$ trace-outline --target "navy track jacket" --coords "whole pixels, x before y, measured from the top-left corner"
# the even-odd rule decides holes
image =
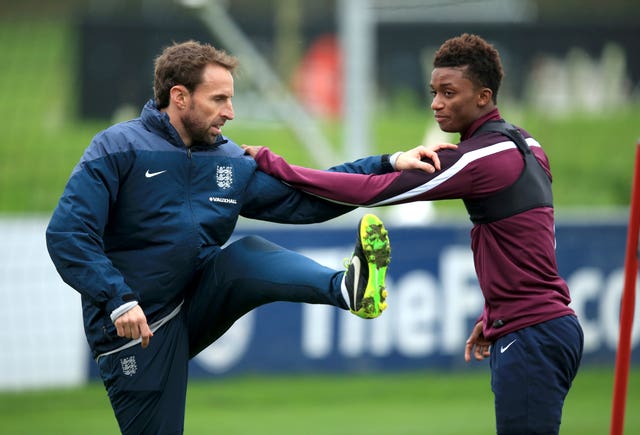
[[[214,145],[196,144],[187,149],[165,113],[158,111],[151,99],[144,107],[140,118],[114,125],[96,135],[73,171],[49,223],[46,234],[47,246],[52,260],[63,280],[81,294],[85,332],[94,356],[123,345],[127,340],[118,336],[109,313],[128,301],[138,301],[150,324],[173,310],[184,298],[187,287],[202,265],[214,256],[231,236],[239,216],[275,222],[300,224],[323,221],[350,211],[354,208],[336,204],[297,191],[257,169],[255,161],[234,143],[221,137]],[[367,169],[378,172],[381,162]]]

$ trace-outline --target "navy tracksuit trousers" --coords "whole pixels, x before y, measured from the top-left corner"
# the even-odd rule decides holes
[[[122,433],[135,435],[152,434],[181,434],[183,431],[189,360],[220,337],[244,314],[261,305],[277,301],[301,302],[332,305],[344,309],[348,309],[341,292],[342,272],[325,267],[306,257],[283,248],[259,237],[249,236],[236,241],[225,248],[206,264],[188,291],[181,312],[155,332],[147,349],[137,345],[98,359],[99,369]]]
[[[495,399],[496,426],[498,435],[555,435],[559,432],[564,401],[579,367],[583,349],[583,333],[576,316],[568,315],[515,331],[500,338],[493,343],[490,357],[491,373],[491,384]]]

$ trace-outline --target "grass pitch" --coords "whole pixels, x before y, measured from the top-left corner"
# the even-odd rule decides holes
[[[400,435],[427,434],[444,435],[495,434],[492,398],[489,385],[489,372],[484,370],[472,370],[463,373],[417,372],[373,375],[245,376],[205,381],[191,381],[187,399],[186,434],[210,434],[239,435],[251,434],[360,435]],[[25,435],[117,434],[118,429],[102,384],[93,383],[85,387],[73,389],[0,394],[0,434]],[[613,368],[585,368],[580,372],[566,401],[561,435],[599,435],[609,433],[613,379]],[[636,411],[640,405],[640,367],[632,369],[629,378],[625,433],[640,433],[640,415]]]

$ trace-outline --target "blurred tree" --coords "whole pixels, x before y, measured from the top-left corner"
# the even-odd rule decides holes
[[[563,0],[531,0],[537,5],[539,21],[565,21],[573,24],[581,22],[636,22],[640,14],[640,1],[633,0]],[[335,0],[322,1],[312,0],[278,0],[274,1],[254,0],[227,0],[230,12],[243,20],[258,22],[274,14],[274,4],[277,9],[276,14],[299,14],[302,18],[301,25],[308,26],[309,22],[334,21]],[[0,0],[0,17],[15,16],[68,17],[78,10],[90,8],[139,7],[158,4],[159,0],[20,0]],[[456,3],[475,0],[450,0]],[[162,0],[166,2],[178,2],[178,0]]]
[[[604,2],[600,0],[565,0],[561,1],[553,0],[535,0],[538,7],[538,20],[542,22],[565,22],[573,24],[583,22],[614,23],[625,22],[637,22],[640,15],[640,2],[635,0],[608,0]]]

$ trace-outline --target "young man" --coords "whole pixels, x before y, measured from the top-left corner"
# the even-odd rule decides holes
[[[436,53],[431,77],[432,111],[442,131],[460,133],[461,140],[456,149],[445,149],[438,152],[442,171],[431,173],[411,169],[420,167],[427,150],[421,147],[389,157],[398,172],[379,175],[360,175],[368,172],[365,167],[380,158],[370,157],[332,170],[346,173],[321,171],[292,166],[266,149],[247,147],[263,170],[303,190],[328,199],[351,205],[378,206],[416,201],[459,198],[463,200],[474,225],[471,231],[471,243],[478,280],[485,299],[484,309],[465,344],[465,360],[490,358],[498,434],[558,434],[563,403],[578,369],[582,354],[583,334],[574,311],[569,307],[570,295],[565,281],[559,276],[555,254],[554,216],[549,163],[539,143],[526,132],[505,122],[497,109],[497,96],[503,73],[498,51],[477,35],[464,34],[446,41]]]
[[[222,248],[233,232],[238,216],[286,223],[309,223],[327,220],[354,209],[304,194],[259,171],[254,160],[220,133],[224,124],[234,118],[232,99],[234,92],[232,73],[238,60],[210,46],[192,41],[168,47],[155,61],[154,99],[146,103],[139,118],[115,125],[96,135],[73,171],[46,231],[48,251],[63,280],[81,294],[85,332],[122,432],[126,434],[175,434],[183,432],[189,359],[218,339],[238,318],[258,306],[275,301],[286,301],[333,305],[364,318],[376,318],[386,307],[385,275],[390,256],[388,235],[381,221],[369,213],[360,220],[355,250],[346,272],[329,269],[305,257],[257,237],[245,237]],[[381,159],[367,170],[379,170],[383,163]]]

